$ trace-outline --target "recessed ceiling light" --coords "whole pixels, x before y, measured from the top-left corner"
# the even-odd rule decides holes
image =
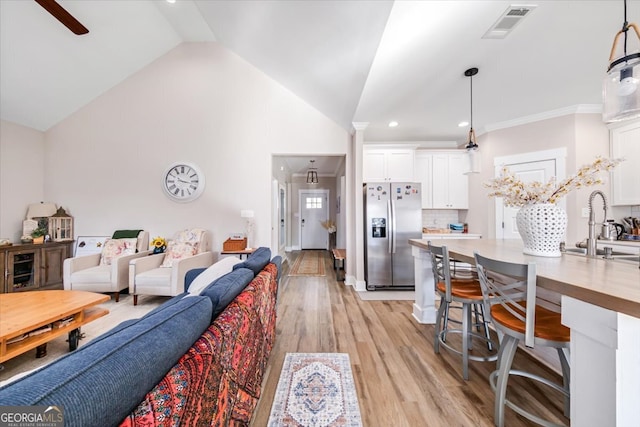
[[[458,127],[465,127],[469,125],[469,122],[467,121],[463,121],[458,124]]]
[[[177,0],[166,0],[168,4],[169,3],[172,4],[177,2],[175,1]]]
[[[391,127],[396,127],[400,124],[396,121],[392,121],[390,122],[389,122],[388,126]]]

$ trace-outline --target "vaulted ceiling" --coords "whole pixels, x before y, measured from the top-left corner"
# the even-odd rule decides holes
[[[459,122],[470,119],[470,79],[463,74],[468,67],[480,68],[473,80],[474,127],[480,131],[503,123],[583,104],[596,110],[601,102],[601,87],[613,39],[623,22],[623,0],[539,0],[525,3],[534,6],[503,40],[482,37],[510,6],[521,4],[507,1],[400,1],[368,0],[316,1],[240,1],[178,0],[173,4],[160,0],[59,0],[60,4],[91,31],[84,36],[75,36],[32,0],[0,0],[0,118],[44,131],[182,42],[217,41],[232,50],[348,130],[352,122],[370,122],[364,137],[369,141],[423,141],[464,143],[468,127],[458,127]],[[640,0],[629,0],[628,21],[640,22]],[[387,126],[393,119],[400,124],[393,129]]]

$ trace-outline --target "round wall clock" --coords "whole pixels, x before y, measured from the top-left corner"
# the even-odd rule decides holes
[[[196,165],[184,162],[179,162],[171,165],[167,168],[163,175],[162,182],[163,189],[170,198],[178,202],[188,202],[194,200],[202,194],[205,184],[205,179],[204,175]]]

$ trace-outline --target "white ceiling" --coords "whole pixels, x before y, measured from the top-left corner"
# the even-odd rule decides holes
[[[516,1],[313,1],[240,1],[178,0],[174,5],[161,0],[59,0],[60,4],[91,31],[82,37],[74,35],[33,1],[0,0],[0,118],[44,131],[183,41],[219,41],[348,130],[352,122],[370,122],[365,132],[366,141],[407,141],[464,143],[468,127],[457,127],[458,122],[469,119],[469,79],[463,75],[465,69],[476,66],[480,71],[474,79],[474,126],[479,133],[503,123],[581,105],[597,107],[601,104],[601,85],[614,36],[623,24],[623,0],[543,0],[523,2],[538,6],[502,41],[481,38],[509,6],[523,4]],[[628,21],[640,21],[640,0],[628,0]],[[394,119],[401,125],[392,129],[386,125]]]

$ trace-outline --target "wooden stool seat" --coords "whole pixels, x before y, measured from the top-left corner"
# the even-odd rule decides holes
[[[452,296],[464,299],[469,299],[482,300],[483,296],[480,284],[477,280],[466,280],[462,281],[452,280],[451,283],[451,292]],[[437,285],[437,290],[442,293],[446,293],[446,284],[443,282],[439,282]]]
[[[561,314],[550,310],[536,304],[535,311],[535,319],[534,336],[537,338],[561,342],[570,342],[570,329],[561,324]],[[493,305],[490,311],[492,320],[508,328],[525,335],[525,323],[517,318],[502,305]],[[520,302],[518,311],[524,313],[526,309],[526,302]]]

